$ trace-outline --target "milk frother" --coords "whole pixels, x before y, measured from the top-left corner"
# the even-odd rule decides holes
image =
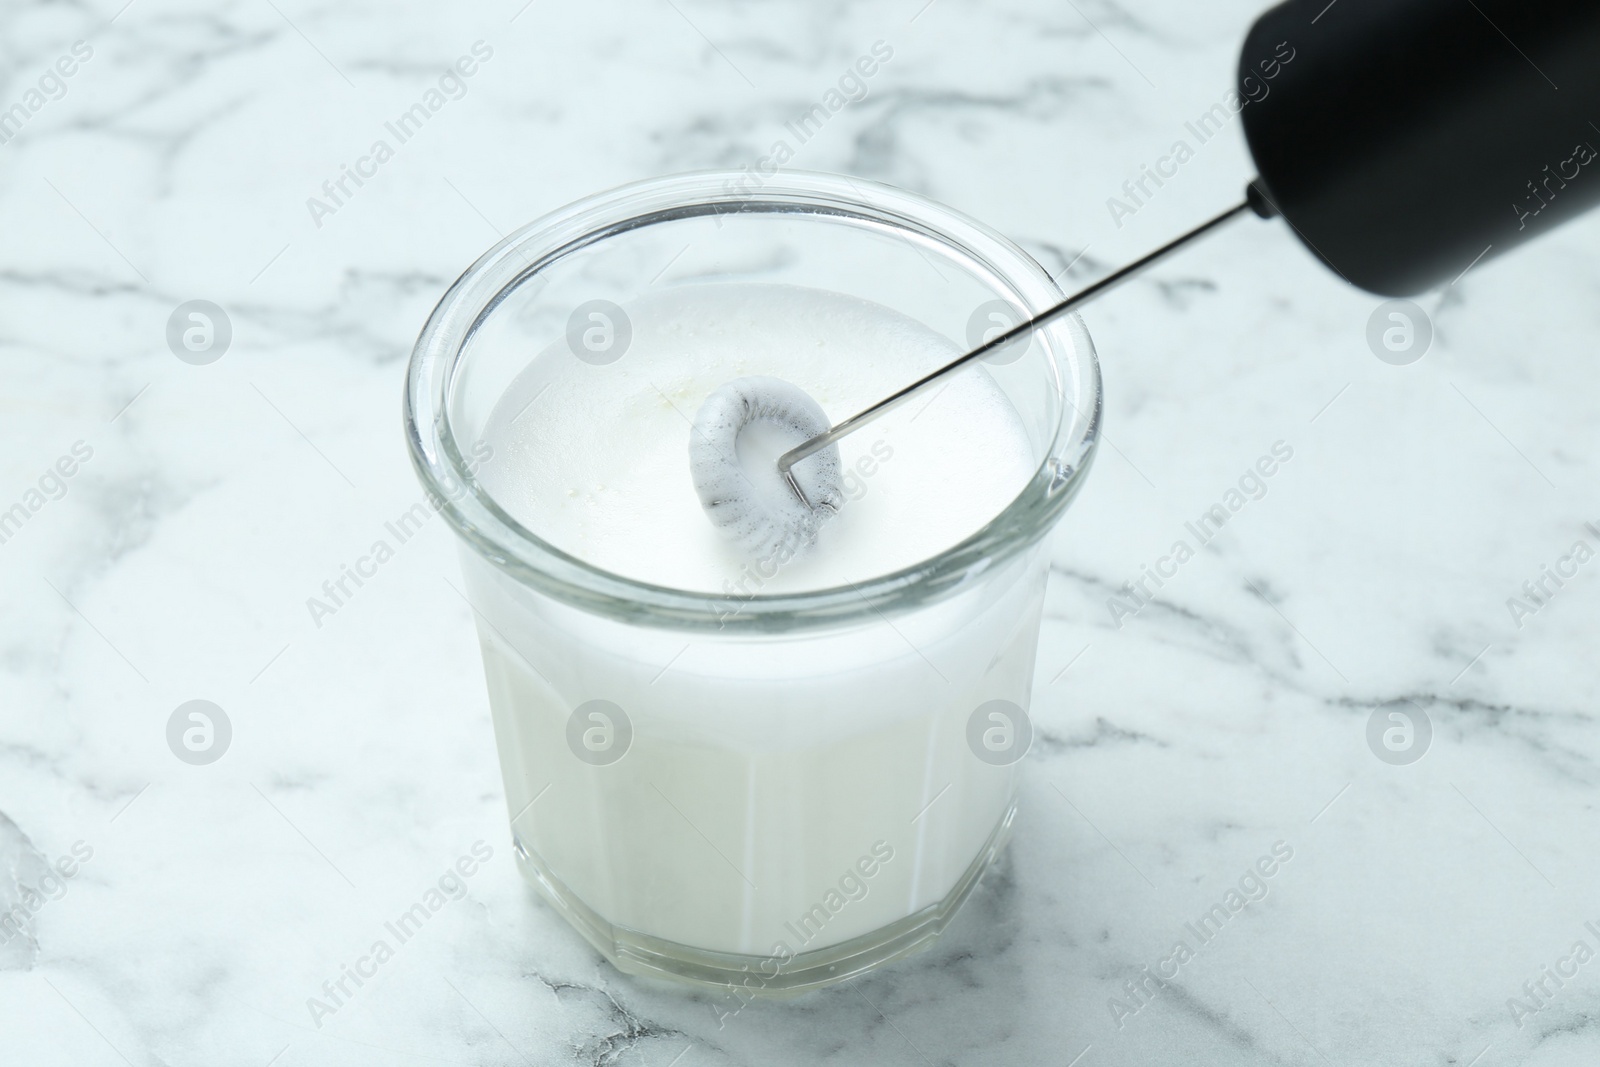
[[[1593,206],[1600,197],[1600,3],[1590,0],[1288,0],[1260,15],[1245,38],[1238,65],[1237,88],[1245,138],[1258,171],[1242,202],[780,456],[777,467],[803,502],[806,498],[790,469],[940,379],[1116,287],[1190,242],[1249,211],[1263,218],[1280,217],[1311,252],[1343,280],[1375,294],[1405,297],[1457,277]]]

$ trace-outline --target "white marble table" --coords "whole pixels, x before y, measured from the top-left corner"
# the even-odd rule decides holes
[[[661,172],[751,164],[877,40],[895,55],[792,161],[908,186],[986,219],[1077,283],[1233,202],[1251,171],[1235,119],[1129,218],[1106,205],[1224,95],[1251,4],[922,0],[854,5],[638,0],[603,11],[539,0],[430,4],[109,1],[13,3],[0,10],[0,109],[20,104],[0,153],[0,335],[4,361],[0,512],[18,505],[0,552],[0,903],[45,882],[0,953],[0,1064],[941,1064],[1586,1064],[1600,1058],[1600,962],[1578,963],[1575,942],[1600,952],[1595,641],[1600,562],[1561,564],[1578,540],[1598,548],[1600,424],[1600,215],[1422,299],[1435,335],[1420,363],[1388,366],[1365,342],[1376,300],[1330,279],[1278,224],[1243,221],[1088,311],[1105,369],[1108,448],[1057,536],[1020,828],[1008,856],[936,949],[840,989],[748,1008],[718,1025],[714,1001],[621,978],[528,893],[515,874],[470,613],[442,579],[456,571],[449,531],[436,521],[318,627],[305,604],[418,496],[398,433],[399,380],[412,337],[446,283],[502,232],[590,191]],[[478,841],[491,853],[453,899],[320,1028],[306,1005]],[[1131,618],[1107,605],[1279,441],[1294,456]],[[1123,985],[1158,967],[1275,843],[1285,861],[1158,994],[1132,997]],[[198,298],[221,305],[233,326],[227,354],[206,367],[174,359],[163,334],[176,306]],[[167,747],[168,717],[195,698],[224,708],[233,736],[220,762],[188,766]],[[373,142],[479,40],[493,53],[388,159],[363,163]],[[1366,739],[1374,711],[1432,724],[1426,755],[1407,766],[1381,761]],[[1549,566],[1577,572],[1552,595],[1508,607]],[[370,175],[335,201],[322,191],[348,164]]]

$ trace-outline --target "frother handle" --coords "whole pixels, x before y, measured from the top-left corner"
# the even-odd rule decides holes
[[[1452,280],[1477,263],[1510,250],[1600,202],[1600,2],[1587,0],[1288,0],[1262,14],[1250,31],[1241,52],[1238,88],[1243,128],[1260,177],[1254,192],[1281,214],[1308,248],[1345,279],[1376,294],[1406,296]]]

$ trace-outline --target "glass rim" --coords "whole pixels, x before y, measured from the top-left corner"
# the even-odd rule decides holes
[[[507,295],[553,262],[613,235],[658,222],[695,216],[761,213],[814,214],[885,230],[926,245],[930,242],[1032,314],[1059,302],[1063,294],[1046,270],[1014,242],[974,219],[920,195],[865,179],[819,172],[787,171],[746,192],[751,175],[743,171],[699,171],[632,182],[573,202],[508,233],[455,280],[429,315],[408,361],[403,406],[404,429],[412,464],[437,509],[472,549],[517,581],[579,608],[631,621],[679,628],[753,632],[785,631],[899,611],[951,595],[971,579],[1016,555],[1046,535],[1080,487],[1097,450],[1102,407],[1100,374],[1091,338],[1075,312],[1038,330],[1060,412],[1040,465],[1017,496],[972,535],[929,558],[855,584],[786,593],[738,595],[677,589],[633,579],[595,566],[543,540],[507,513],[478,481],[457,442],[449,419],[453,384],[474,333]]]

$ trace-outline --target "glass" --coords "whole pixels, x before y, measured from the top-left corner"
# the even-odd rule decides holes
[[[1070,315],[1039,331],[1025,350],[960,373],[989,373],[1019,413],[1038,467],[1014,499],[970,536],[931,559],[846,587],[783,594],[695,592],[653,585],[599,569],[539,538],[498,504],[476,473],[491,457],[481,441],[495,404],[537,355],[597,322],[614,338],[613,308],[665,287],[758,281],[803,286],[864,298],[923,323],[965,349],[974,330],[1061,299],[1048,273],[1007,239],[954,211],[904,191],[841,176],[789,173],[754,187],[750,174],[701,173],[641,182],[578,202],[518,230],[485,254],[444,295],[419,337],[408,369],[405,415],[409,449],[422,482],[459,535],[466,592],[476,614],[516,854],[526,878],[619,970],[759,993],[797,990],[842,980],[928,944],[939,935],[1006,841],[1013,818],[1047,570],[1044,538],[1082,484],[1097,444],[1101,390],[1093,346],[1080,320]]]

